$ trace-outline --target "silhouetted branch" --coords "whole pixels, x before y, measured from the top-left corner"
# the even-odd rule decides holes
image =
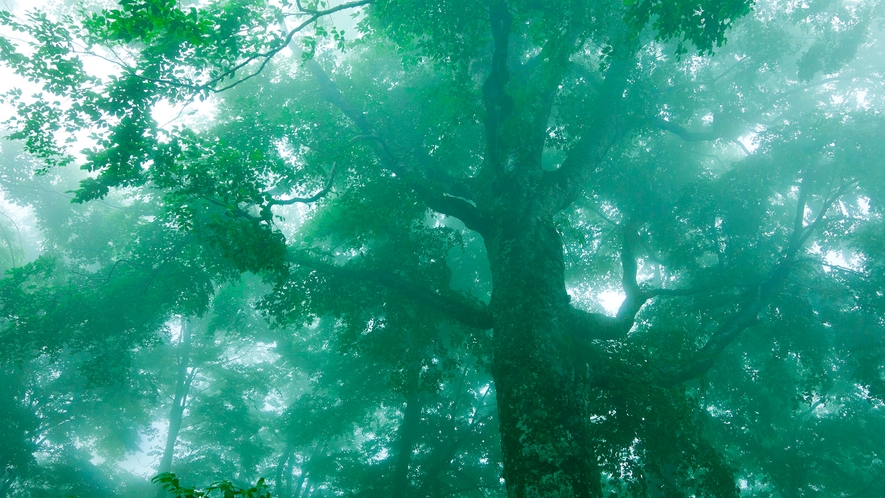
[[[483,307],[475,306],[450,296],[446,296],[384,271],[356,269],[317,261],[302,255],[293,253],[288,259],[291,263],[313,269],[330,276],[344,279],[348,281],[361,281],[375,283],[398,293],[402,296],[434,309],[467,326],[483,330],[489,329],[493,327],[492,315]]]
[[[337,163],[333,163],[332,167],[328,175],[325,183],[322,189],[314,195],[307,197],[293,197],[288,199],[272,198],[267,202],[267,206],[282,205],[289,205],[297,203],[309,203],[314,202],[326,196],[332,187],[337,167]]]
[[[572,307],[569,311],[568,320],[568,325],[574,338],[582,341],[603,340],[619,340],[625,338],[633,324],[633,320],[627,320],[617,317],[613,317],[600,313],[592,313]]]
[[[373,3],[374,0],[354,1],[331,8],[322,10],[304,8],[300,0],[296,0],[296,5],[301,12],[313,15],[314,16],[325,16],[344,10],[355,7]]]
[[[266,51],[253,54],[201,84],[189,83],[173,79],[159,78],[153,78],[137,73],[136,69],[121,61],[108,58],[93,52],[81,52],[81,53],[99,58],[116,65],[126,71],[129,76],[145,81],[168,86],[193,90],[198,93],[203,92],[220,93],[239,85],[261,74],[273,57],[286,48],[293,39],[295,35],[323,17],[345,10],[371,4],[375,0],[359,0],[345,3],[335,7],[323,10],[312,10],[300,9],[305,13],[311,14],[309,18],[300,23],[294,28],[286,32],[286,36],[277,46]],[[260,59],[259,67],[244,76],[229,84],[220,87],[215,86],[232,77],[239,71]]]
[[[148,267],[148,265],[141,264],[125,258],[121,258],[113,263],[106,276],[99,278],[94,277],[88,274],[69,269],[69,272],[76,275],[84,277],[91,281],[96,281],[90,285],[96,287],[103,285],[109,282],[116,269],[121,263],[125,263],[134,266]]]
[[[569,312],[569,325],[575,338],[582,340],[617,340],[625,338],[634,324],[638,313],[647,302],[656,297],[666,297],[687,296],[709,291],[714,287],[703,287],[687,289],[645,289],[640,286],[637,279],[638,271],[636,248],[638,241],[638,234],[627,228],[622,228],[622,249],[621,254],[622,272],[622,287],[625,294],[625,298],[614,317],[599,313],[593,313],[573,308]]]
[[[211,197],[201,197],[210,203],[223,208],[232,216],[245,218],[255,222],[263,221],[261,217],[250,213],[244,209],[237,205],[231,205],[223,202]]]
[[[696,131],[690,131],[684,127],[675,123],[656,117],[648,120],[650,124],[661,130],[669,132],[688,142],[709,141],[713,141],[724,137],[712,130]]]

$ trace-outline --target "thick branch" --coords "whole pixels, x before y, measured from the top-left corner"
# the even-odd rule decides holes
[[[641,291],[637,281],[637,275],[638,267],[636,262],[635,245],[636,234],[626,226],[622,231],[622,250],[621,254],[622,270],[622,286],[626,297],[614,318],[603,314],[592,313],[572,308],[569,313],[569,324],[575,338],[583,340],[615,340],[624,338],[635,323],[635,317],[641,308],[651,297]]]
[[[513,99],[505,93],[504,88],[510,78],[507,68],[508,42],[512,20],[506,1],[500,0],[490,7],[489,12],[494,45],[491,70],[483,85],[482,91],[484,104],[486,109],[485,125],[487,146],[486,153],[486,160],[494,172],[499,173],[503,171],[502,157],[500,153],[499,134],[500,123],[509,117],[513,109]]]
[[[592,313],[572,307],[569,311],[568,320],[568,324],[574,338],[582,341],[603,340],[619,340],[625,338],[633,324],[633,320],[619,317],[611,317],[601,313]]]
[[[313,260],[302,255],[293,254],[288,258],[291,263],[316,270],[324,274],[349,281],[357,281],[370,282],[391,290],[418,303],[434,309],[467,326],[483,330],[493,328],[492,316],[483,308],[477,307],[450,296],[446,296],[389,273],[377,270],[364,270],[338,266]]]
[[[512,76],[495,62],[507,56],[505,43],[509,33],[496,33],[493,69],[483,88],[487,112],[486,113],[487,148],[493,171],[500,176],[504,171],[504,162],[508,163],[507,173],[512,174],[517,168],[533,174],[540,172],[545,144],[549,137],[550,116],[564,76],[568,72],[572,62],[570,58],[575,51],[579,37],[585,26],[569,26],[569,20],[564,18],[562,32],[549,37],[543,44],[538,54],[521,67],[518,60],[509,62],[508,66],[517,65]],[[511,81],[511,77],[517,81],[510,83],[511,88],[518,88],[521,96],[516,101],[505,93],[503,82]],[[493,83],[501,85],[495,91]]]
[[[627,132],[630,126],[622,112],[623,93],[632,67],[632,55],[630,58],[616,57],[612,60],[599,93],[597,103],[598,113],[590,118],[585,134],[570,151],[558,169],[545,175],[545,186],[549,196],[554,200],[554,207],[559,210],[567,208],[581,195],[594,170],[607,156],[611,147]]]
[[[638,269],[636,251],[636,242],[637,234],[628,226],[623,228],[622,232],[622,249],[621,253],[622,273],[622,286],[626,297],[618,311],[618,317],[631,317],[638,313],[639,309],[648,299],[640,289],[637,279]]]
[[[744,298],[744,302],[739,311],[728,320],[723,326],[719,328],[701,349],[690,359],[684,364],[672,369],[664,369],[658,373],[663,385],[675,385],[699,377],[708,371],[714,365],[718,355],[746,329],[758,323],[758,314],[761,310],[766,295],[761,290],[761,285],[754,292]]]
[[[427,204],[429,208],[444,214],[458,218],[470,229],[482,233],[486,231],[488,224],[478,209],[472,204],[458,197],[440,193],[436,190],[445,190],[463,192],[464,188],[458,188],[454,179],[440,179],[437,173],[431,182],[426,175],[403,166],[393,153],[385,140],[377,135],[372,125],[363,113],[344,96],[334,82],[316,61],[310,60],[305,65],[319,84],[321,93],[326,100],[337,108],[357,127],[361,134],[354,138],[369,142],[385,168],[391,171],[406,182]]]
[[[481,234],[487,233],[491,226],[489,220],[473,205],[467,201],[458,197],[448,195],[426,198],[425,200],[429,208],[440,213],[457,218],[463,222],[466,227]]]

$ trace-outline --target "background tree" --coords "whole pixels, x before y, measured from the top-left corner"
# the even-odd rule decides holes
[[[418,493],[430,478],[415,428],[434,423],[431,397],[457,387],[429,381],[471,354],[489,361],[496,399],[503,475],[508,496],[569,496],[776,493],[784,496],[878,494],[883,470],[876,445],[858,443],[861,452],[822,454],[828,436],[860,430],[842,418],[878,425],[883,382],[882,191],[884,184],[879,2],[784,4],[733,2],[358,1],[332,5],[223,2],[186,6],[164,0],[147,0],[59,19],[32,12],[23,20],[6,13],[1,20],[18,38],[3,38],[0,55],[15,73],[44,85],[34,97],[15,90],[7,95],[17,110],[12,135],[49,168],[75,162],[64,141],[89,128],[94,134],[75,202],[96,201],[119,189],[146,189],[173,240],[192,240],[194,267],[211,283],[251,271],[269,286],[260,306],[277,326],[307,331],[328,320],[328,344],[352,363],[399,374],[385,394],[399,401],[383,439],[337,439],[335,450],[301,455],[301,489],[374,493],[380,475],[396,494]],[[337,386],[358,390],[362,401],[349,408],[342,391],[297,398],[288,427],[310,418],[304,407],[339,407],[363,427],[380,386],[341,374]],[[186,103],[207,98],[215,105],[214,120],[196,128],[161,126],[152,117],[160,103]],[[285,467],[309,440],[295,431],[278,461]],[[614,316],[603,313],[597,301],[603,289],[624,297]],[[336,13],[355,12],[357,35],[349,42]],[[8,335],[22,329],[20,304],[6,310]],[[82,61],[97,57],[116,68],[102,77]],[[339,473],[318,486],[309,480],[332,469]],[[495,467],[481,456],[477,479]],[[387,465],[372,469],[372,452]],[[378,440],[382,449],[354,445]]]
[[[477,392],[461,390],[479,381],[480,399],[492,399],[487,378],[471,359],[449,359],[429,331],[403,352],[398,343],[407,330],[360,339],[358,315],[349,326],[330,327],[313,324],[294,336],[291,329],[269,330],[255,303],[268,287],[247,274],[237,284],[204,280],[213,250],[197,256],[193,241],[178,239],[142,189],[102,202],[102,209],[70,210],[64,175],[32,176],[35,165],[9,144],[7,194],[17,203],[31,207],[45,237],[42,258],[8,274],[4,284],[4,365],[11,379],[4,393],[10,452],[4,490],[13,496],[71,495],[145,496],[146,486],[117,466],[152,434],[159,442],[155,472],[174,471],[189,483],[209,483],[225,476],[247,488],[259,472],[276,478],[278,496],[317,496],[342,490],[384,496],[421,486],[445,495],[447,479],[460,490],[499,485],[497,458],[481,463],[467,450],[478,444],[483,455],[496,441],[493,406],[473,406],[469,401]],[[395,436],[403,413],[397,411],[404,388],[422,397],[410,405],[409,438]],[[406,473],[413,448],[429,461],[427,472]],[[461,354],[464,334],[450,330],[442,335],[454,354]],[[438,395],[450,384],[458,386],[457,399],[450,401]],[[448,407],[441,421],[426,420],[420,415]],[[403,308],[400,315],[417,327],[424,321]],[[347,475],[341,475],[338,460],[349,461]],[[181,313],[203,314],[203,318],[182,318]],[[125,388],[136,378],[141,389]],[[388,482],[397,467],[397,486]],[[341,336],[330,344],[329,334]],[[452,458],[461,462],[450,470]]]

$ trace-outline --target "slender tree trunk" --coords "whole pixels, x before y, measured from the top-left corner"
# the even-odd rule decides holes
[[[477,417],[474,417],[467,429],[459,434],[455,430],[450,430],[448,439],[440,444],[434,445],[434,450],[422,466],[423,474],[423,481],[415,496],[424,497],[438,496],[442,493],[438,488],[434,493],[434,486],[440,481],[439,477],[451,463],[455,457],[464,440],[470,436],[474,429],[474,425]],[[459,388],[455,390],[456,396],[451,412],[452,425],[451,429],[456,428],[454,421],[456,420],[461,399],[470,396],[463,389],[466,373],[461,378]],[[486,395],[482,395],[476,407],[477,414]]]
[[[569,299],[565,288],[562,242],[553,222],[552,211],[529,195],[520,195],[517,188],[500,212],[499,221],[486,241],[493,277],[493,293],[490,308],[495,320],[493,372],[496,388],[506,485],[510,498],[601,497],[600,477],[587,435],[586,410],[580,379],[583,373],[576,367],[571,355],[570,335],[567,330]]]
[[[286,467],[286,497],[289,498],[293,496],[292,482],[293,460],[294,456],[292,451],[290,449],[288,461]],[[304,472],[302,470],[296,489],[300,494],[300,488],[304,480],[305,476]]]
[[[288,443],[285,449],[277,464],[276,474],[274,482],[276,491],[281,497],[288,498],[291,496],[291,477],[293,453],[291,446]]]
[[[178,346],[178,367],[173,402],[168,416],[169,427],[162,457],[158,469],[158,473],[171,472],[176,442],[182,426],[183,416],[193,375],[190,365],[191,334],[190,325],[187,320],[182,320]],[[165,498],[168,494],[159,486],[157,493],[157,498]]]
[[[297,484],[295,487],[295,492],[289,496],[293,498],[300,498],[305,490],[304,489],[305,483],[308,475],[304,472],[302,472],[299,477]]]
[[[393,475],[392,498],[404,498],[409,488],[409,471],[413,448],[417,441],[421,416],[422,406],[420,393],[417,389],[417,382],[415,387],[411,388],[406,400],[402,423],[400,425],[398,432],[397,457]]]

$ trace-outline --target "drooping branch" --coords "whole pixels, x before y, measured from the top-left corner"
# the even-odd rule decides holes
[[[375,0],[355,0],[328,9],[318,10],[300,9],[302,13],[309,14],[309,17],[290,30],[285,31],[286,35],[278,45],[263,52],[257,52],[246,57],[229,68],[219,73],[203,83],[199,84],[185,82],[175,79],[150,77],[121,61],[105,57],[95,52],[80,52],[101,59],[121,67],[131,77],[156,84],[191,90],[197,93],[207,92],[220,93],[233,88],[257,76],[263,72],[274,57],[290,45],[296,35],[320,19],[338,12],[371,4]],[[250,71],[246,75],[222,86],[218,86],[224,81],[234,78],[236,74],[250,65],[259,61],[258,67]]]
[[[95,287],[107,284],[111,279],[118,266],[122,264],[126,264],[138,267],[144,267],[148,268],[151,266],[125,258],[117,260],[113,263],[105,276],[100,277],[95,277],[87,273],[76,271],[72,269],[68,269],[70,273],[86,278],[87,280],[91,281],[90,286]]]
[[[1,225],[0,227],[9,252],[9,256],[13,267],[18,266],[20,258],[17,255],[10,238],[5,229]],[[14,227],[18,235],[18,244],[24,254],[24,250],[22,242],[21,231],[19,228],[17,223],[9,216],[0,210],[0,215],[6,218]]]
[[[420,304],[436,310],[462,324],[471,327],[482,330],[486,330],[493,327],[492,315],[483,307],[471,304],[452,296],[447,296],[426,288],[390,273],[378,270],[370,270],[351,268],[317,261],[298,253],[290,253],[289,260],[293,264],[315,270],[331,277],[344,279],[348,281],[358,281],[374,283],[397,293]]]
[[[375,0],[357,0],[342,4],[338,6],[320,11],[312,12],[310,17],[288,32],[283,42],[276,47],[266,52],[256,54],[247,58],[240,63],[220,74],[205,84],[200,86],[204,89],[217,93],[228,90],[260,74],[266,67],[272,58],[288,46],[296,34],[322,18],[341,11],[371,4]],[[245,76],[228,85],[218,88],[212,88],[218,83],[234,75],[238,71],[257,60],[261,60],[259,67]]]

